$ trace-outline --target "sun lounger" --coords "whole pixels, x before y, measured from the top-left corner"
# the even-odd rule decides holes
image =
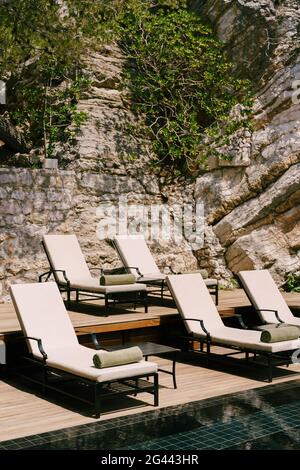
[[[164,274],[156,263],[151,253],[143,236],[136,236],[115,236],[113,240],[114,245],[125,267],[127,267],[132,273],[136,275],[137,283],[141,282],[149,286],[154,286],[158,287],[161,300],[163,300],[165,290],[167,290],[166,278],[166,274]],[[218,304],[218,280],[209,278],[204,280],[211,293],[215,296],[216,304]],[[174,274],[172,267],[164,267]],[[151,289],[152,293],[155,293],[155,289]]]
[[[78,340],[56,283],[52,282],[45,283],[23,284],[12,285],[10,289],[11,295],[22,330],[27,343],[29,355],[24,358],[36,367],[28,368],[31,372],[38,367],[41,371],[41,379],[37,379],[29,374],[27,378],[43,385],[43,390],[52,389],[95,405],[95,414],[98,418],[100,412],[100,404],[105,390],[107,398],[111,398],[118,394],[135,394],[142,391],[147,391],[155,396],[155,405],[158,405],[158,388],[157,365],[143,360],[135,363],[100,369],[94,367],[93,362],[94,350],[79,344]],[[75,381],[92,387],[92,400],[83,399],[71,392],[64,390],[63,383],[59,386],[58,377],[75,380]],[[149,388],[140,387],[137,379],[149,376],[155,380],[149,383]],[[112,385],[107,391],[105,387],[110,383],[123,382],[123,391],[113,392]],[[100,348],[95,335],[91,336],[98,350]]]
[[[256,310],[263,324],[270,324],[287,323],[287,324],[300,327],[300,318],[295,317],[291,311],[268,270],[251,270],[247,271],[242,271],[237,274],[247,295],[251,303]]]
[[[50,265],[50,271],[41,275],[38,281],[48,280],[52,274],[61,292],[66,292],[67,296],[68,304],[70,304],[71,296],[71,292],[76,292],[76,301],[79,302],[83,297],[87,300],[105,298],[105,308],[108,309],[111,300],[115,303],[142,303],[147,313],[147,290],[145,284],[137,283],[124,285],[100,285],[99,278],[102,270],[97,268],[99,272],[98,278],[92,277],[84,257],[77,239],[76,235],[44,235],[42,243]]]
[[[187,274],[183,275],[172,275],[167,277],[167,282],[192,342],[196,340],[207,345],[207,355],[209,359],[211,345],[217,345],[232,349],[236,349],[245,352],[247,357],[249,353],[259,354],[267,358],[269,373],[269,381],[272,382],[272,372],[274,360],[280,360],[280,364],[286,364],[290,363],[290,357],[283,356],[279,357],[278,353],[288,352],[292,352],[300,347],[300,339],[271,343],[265,343],[260,340],[261,332],[252,330],[246,330],[235,328],[225,326],[202,278],[200,274]]]

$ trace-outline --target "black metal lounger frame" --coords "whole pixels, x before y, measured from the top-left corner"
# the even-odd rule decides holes
[[[99,418],[101,413],[101,404],[102,400],[111,399],[117,396],[121,396],[136,395],[140,393],[148,392],[154,396],[154,406],[159,406],[159,388],[158,373],[153,373],[133,376],[121,379],[116,379],[104,382],[98,382],[47,365],[47,355],[43,347],[41,339],[33,337],[22,336],[18,340],[32,340],[37,342],[39,350],[42,356],[40,360],[36,358],[31,354],[23,356],[23,360],[30,363],[34,366],[42,367],[42,381],[20,371],[21,367],[17,367],[17,371],[18,375],[23,377],[29,381],[42,385],[42,392],[45,396],[48,390],[54,390],[64,395],[88,404],[94,405],[95,414],[95,418]],[[94,389],[94,400],[90,400],[63,390],[62,388],[49,384],[48,377],[49,373],[56,374],[61,379],[60,382],[67,381],[73,379]],[[104,388],[109,385],[118,383],[127,386],[126,391],[113,391],[108,392],[106,388],[106,393],[101,393]],[[97,349],[101,349],[95,333],[90,333],[94,345]],[[147,379],[146,385],[140,387],[139,382],[140,379]],[[153,382],[148,380],[153,377]]]
[[[143,305],[147,314],[148,310],[148,299],[146,290],[133,292],[103,293],[93,293],[89,294],[86,292],[92,292],[86,289],[72,287],[65,270],[58,270],[53,268],[53,267],[46,248],[44,242],[42,243],[50,268],[50,270],[42,274],[38,278],[39,282],[47,282],[52,275],[61,293],[66,292],[67,294],[67,305],[70,309],[71,295],[72,291],[76,293],[76,302],[104,299],[105,303],[105,315],[107,313],[111,303],[114,305],[116,304],[133,303],[134,305],[139,304]],[[57,276],[59,272],[64,276],[65,283],[60,282]],[[90,268],[90,270],[97,270],[101,273],[105,271],[101,268]],[[79,297],[84,295],[84,299]]]
[[[266,357],[267,361],[268,373],[268,381],[272,383],[273,377],[273,365],[288,365],[292,363],[291,357],[282,356],[278,353],[266,352],[259,349],[255,349],[246,347],[238,346],[221,342],[216,342],[212,341],[210,332],[206,328],[203,320],[191,318],[183,318],[184,324],[188,321],[195,321],[199,323],[206,336],[197,335],[192,333],[186,337],[190,342],[198,341],[200,344],[200,351],[203,352],[203,344],[205,343],[207,347],[206,352],[207,360],[209,361],[211,353],[211,346],[215,345],[245,353],[247,362],[249,359],[249,354],[254,354],[254,358],[258,355]],[[292,351],[286,351],[290,353]]]
[[[148,293],[154,295],[159,295],[161,302],[162,304],[164,299],[164,298],[169,297],[168,298],[172,299],[172,297],[170,293],[165,279],[149,280],[144,280],[143,275],[142,275],[137,267],[129,267],[126,269],[134,269],[136,270],[139,277],[138,277],[136,282],[146,284],[148,288]]]
[[[165,296],[166,297],[166,292],[170,292],[165,279],[144,280],[143,275],[140,271],[138,267],[126,266],[123,256],[114,240],[111,241],[126,269],[132,269],[136,270],[138,276],[139,276],[136,282],[145,284],[150,287],[149,292],[151,294],[159,294],[162,304]],[[215,302],[218,306],[219,298],[219,285],[218,280],[215,285],[209,286],[208,287],[210,293],[215,296]],[[185,274],[183,273],[175,272],[171,266],[163,266],[162,269],[168,268],[172,274]],[[170,293],[167,297],[172,298]]]

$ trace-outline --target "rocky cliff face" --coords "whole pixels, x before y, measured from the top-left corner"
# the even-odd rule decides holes
[[[300,8],[299,2],[292,0],[280,1],[213,0],[205,2],[197,2],[196,7],[212,21],[219,37],[228,45],[228,50],[237,65],[237,73],[245,71],[252,82],[256,93],[255,116],[254,120],[255,130],[251,138],[250,166],[218,169],[198,179],[195,191],[196,196],[204,199],[207,209],[207,220],[214,235],[215,245],[219,247],[219,259],[231,272],[235,273],[242,269],[263,268],[270,268],[279,280],[283,280],[285,273],[299,269],[300,263],[299,249],[300,245],[300,163],[300,106],[296,88],[299,86],[300,70],[299,40]],[[214,246],[212,258],[216,258]]]
[[[9,301],[8,290],[9,284],[13,282],[36,282],[39,274],[48,270],[48,263],[41,246],[42,236],[46,233],[76,233],[89,266],[110,268],[122,265],[117,254],[108,241],[97,238],[97,231],[102,221],[106,221],[105,210],[99,210],[107,202],[118,206],[120,196],[126,197],[129,204],[142,202],[147,206],[161,202],[160,193],[153,187],[150,195],[146,177],[142,184],[132,177],[75,170],[40,170],[0,168],[0,299]],[[171,266],[178,270],[195,269],[197,265],[191,249],[183,239],[179,245],[171,245],[166,241],[153,246],[154,254],[163,265]],[[174,200],[181,203],[191,200],[193,188],[183,187],[175,187],[173,193]]]
[[[232,143],[233,161],[210,161],[211,170],[199,177],[194,185],[179,181],[171,187],[166,186],[163,180],[155,177],[147,170],[150,148],[147,143],[133,136],[128,129],[128,124],[135,126],[138,122],[129,110],[128,98],[121,86],[124,57],[116,47],[107,47],[102,53],[92,54],[86,59],[86,66],[93,76],[93,89],[79,104],[80,110],[88,111],[89,119],[71,146],[63,150],[68,170],[49,173],[42,170],[3,170],[0,175],[1,221],[0,247],[1,261],[0,277],[4,297],[10,281],[33,280],[47,264],[39,243],[44,232],[77,233],[90,265],[118,265],[117,256],[107,242],[96,240],[97,208],[103,202],[117,202],[120,195],[128,195],[128,203],[151,204],[175,204],[203,202],[205,207],[205,242],[203,248],[192,251],[186,239],[179,246],[166,242],[152,244],[152,248],[159,263],[171,264],[176,269],[191,269],[198,265],[226,282],[240,269],[269,268],[278,282],[282,282],[287,273],[300,269],[300,103],[299,81],[300,77],[300,8],[297,0],[274,1],[270,0],[196,0],[192,6],[212,22],[218,35],[225,43],[236,64],[236,73],[251,78],[256,96],[253,134],[236,135]]]
[[[206,242],[204,248],[194,253],[200,264],[216,275],[227,279],[242,269],[269,267],[281,282],[287,273],[300,268],[299,250],[300,240],[299,213],[300,107],[297,93],[300,77],[299,42],[300,6],[297,0],[274,1],[270,0],[196,0],[192,7],[211,21],[219,37],[225,44],[236,65],[236,73],[251,80],[256,97],[253,135],[237,135],[234,141],[233,162],[213,162],[211,171],[197,179],[194,191],[194,197],[204,202],[206,214]],[[145,143],[136,141],[124,132],[125,124],[130,121],[134,126],[135,119],[128,110],[119,86],[122,80],[121,67],[123,58],[116,49],[109,49],[106,56],[93,57],[89,65],[97,78],[94,95],[80,105],[90,111],[91,118],[78,142],[79,165],[94,170],[108,171],[117,174],[145,175],[145,165],[149,151]],[[171,201],[173,188],[164,188],[163,192]],[[159,182],[149,176],[152,185],[159,187]],[[139,155],[139,159],[131,162],[130,155]]]

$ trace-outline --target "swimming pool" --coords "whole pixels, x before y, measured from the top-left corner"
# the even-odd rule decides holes
[[[0,450],[28,449],[33,450],[75,449],[80,450],[158,450],[162,451],[173,450],[232,449],[300,449],[300,379],[288,382],[195,402],[111,419],[74,427],[13,440],[0,442]]]

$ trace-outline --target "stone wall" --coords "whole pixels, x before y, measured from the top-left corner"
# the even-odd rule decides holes
[[[233,274],[243,269],[270,268],[277,281],[282,283],[287,273],[300,270],[300,103],[295,92],[296,80],[300,79],[299,27],[300,19],[300,3],[294,0],[275,1],[271,0],[258,1],[254,0],[210,0],[205,2],[195,1],[197,7],[213,24],[218,35],[225,43],[228,51],[236,63],[236,70],[240,75],[244,73],[251,79],[256,95],[254,123],[255,130],[251,138],[250,166],[231,168],[220,168],[198,179],[195,191],[196,196],[204,200],[207,208],[207,219],[215,245],[212,250],[207,249],[206,253],[215,265],[225,265]]]
[[[40,246],[42,234],[48,232],[77,234],[89,265],[117,266],[118,262],[115,252],[107,242],[98,240],[96,234],[97,219],[96,208],[104,201],[117,201],[120,195],[128,195],[128,201],[147,204],[164,202],[168,204],[201,201],[205,204],[205,243],[203,248],[193,252],[185,241],[179,246],[169,243],[153,244],[152,249],[159,263],[172,264],[175,269],[191,269],[199,265],[226,283],[240,269],[269,268],[277,281],[282,283],[288,273],[300,270],[300,177],[300,103],[295,97],[294,82],[300,79],[299,37],[300,7],[297,0],[274,1],[270,0],[195,0],[194,7],[212,22],[218,35],[225,43],[236,64],[236,74],[248,76],[252,81],[256,96],[253,135],[236,135],[233,144],[234,160],[230,163],[219,161],[211,162],[211,170],[199,177],[193,186],[179,179],[172,187],[164,185],[164,180],[149,173],[147,165],[151,151],[148,143],[138,138],[127,129],[138,124],[137,118],[130,112],[129,99],[122,87],[122,67],[125,59],[117,47],[111,46],[86,58],[86,66],[93,79],[92,91],[81,100],[78,108],[89,113],[88,121],[77,136],[67,147],[58,148],[67,170],[51,171],[0,168],[0,278],[3,298],[7,298],[7,288],[10,282],[36,280],[38,274],[48,267]]]
[[[163,202],[158,187],[152,184],[147,193],[147,175],[142,185],[136,178],[96,173],[88,171],[76,172],[72,170],[39,170],[0,168],[0,299],[9,301],[8,288],[10,283],[36,281],[39,274],[47,270],[48,264],[41,245],[42,236],[46,233],[58,233],[62,234],[75,233],[78,237],[81,246],[89,266],[110,268],[122,265],[117,254],[108,241],[97,239],[97,229],[100,219],[97,210],[102,203],[118,204],[119,196],[126,195],[128,203],[158,204]],[[188,244],[183,240],[181,244],[175,246],[168,243],[152,244],[151,248],[159,263],[180,270],[197,268],[196,260]],[[191,200],[191,189],[187,187],[175,187],[171,192],[170,202],[187,202]]]

